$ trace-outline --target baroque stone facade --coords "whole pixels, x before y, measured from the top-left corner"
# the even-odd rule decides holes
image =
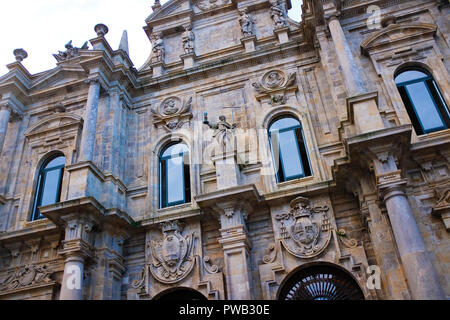
[[[79,48],[67,43],[66,51],[55,54],[56,68],[31,75],[21,63],[28,55],[22,48],[14,51],[16,61],[8,65],[9,72],[0,79],[0,299],[161,299],[173,297],[220,299],[351,298],[366,299],[447,299],[450,295],[450,128],[419,134],[394,79],[399,70],[416,66],[426,70],[439,88],[444,107],[450,105],[449,59],[449,1],[423,0],[390,0],[368,1],[340,0],[304,0],[300,24],[286,16],[292,0],[171,0],[161,6],[157,0],[144,28],[153,47],[148,60],[138,71],[130,60],[126,32],[117,51],[104,39],[109,29],[101,23],[94,28],[97,36]],[[276,119],[288,116],[300,123],[300,141],[305,147],[303,164],[311,172],[282,182],[277,174],[269,129]],[[180,141],[188,147],[184,158],[184,190],[182,203],[163,205],[161,152],[171,143]],[[311,275],[308,281],[324,281],[328,273],[350,288],[347,292],[313,293],[295,289],[294,280]],[[58,181],[56,201],[44,202],[42,192],[48,161],[58,155],[65,159]],[[379,270],[380,286],[371,286],[373,274],[367,270]]]

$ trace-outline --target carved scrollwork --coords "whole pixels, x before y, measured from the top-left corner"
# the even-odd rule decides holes
[[[205,269],[208,273],[213,274],[218,273],[219,269],[219,268],[217,265],[213,264],[212,259],[208,256],[204,256],[203,259],[203,265]]]
[[[137,289],[137,292],[140,293],[145,293],[145,285],[147,278],[147,266],[146,266],[142,268],[139,278],[133,281],[132,286],[133,288]]]
[[[150,249],[151,253],[152,262],[149,266],[150,271],[155,279],[163,283],[175,283],[185,278],[190,273],[193,268],[195,261],[193,254],[194,250],[194,240],[195,234],[193,232],[184,236],[182,234],[183,224],[177,220],[162,223],[161,226],[163,237],[162,241],[150,241],[148,245]]]
[[[350,248],[354,248],[358,246],[358,242],[356,239],[352,238],[351,239],[347,238],[347,234],[345,229],[339,229],[337,232],[338,238],[341,243],[346,247]]]
[[[296,73],[291,73],[287,76],[282,70],[271,70],[262,77],[261,81],[252,83],[252,85],[258,94],[257,99],[259,100],[265,97],[269,96],[270,98],[269,104],[273,106],[284,104],[287,102],[286,91],[290,89],[296,89],[295,85],[296,77]]]
[[[311,207],[309,199],[302,197],[298,197],[290,202],[291,209],[289,213],[275,215],[275,220],[278,221],[278,230],[279,238],[285,249],[294,256],[301,258],[310,258],[319,255],[329,244],[331,237],[330,221],[327,214],[329,210],[329,206],[319,206]]]
[[[182,103],[178,97],[170,97],[166,99],[156,108],[151,109],[154,121],[155,126],[162,126],[169,131],[173,131],[182,127],[184,123],[188,122],[192,117],[191,109],[192,107],[192,97],[187,99]]]
[[[274,243],[273,243],[269,245],[268,249],[269,253],[263,257],[263,263],[268,264],[273,263],[275,260],[277,256],[277,252],[276,247]]]
[[[47,265],[26,265],[21,267],[16,268],[15,272],[7,277],[2,281],[0,283],[0,291],[8,291],[18,289],[35,285],[48,283],[52,282],[51,276],[54,272],[53,270],[49,269]]]

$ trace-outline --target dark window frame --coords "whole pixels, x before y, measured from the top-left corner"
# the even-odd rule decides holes
[[[42,164],[39,169],[37,182],[35,192],[31,217],[31,221],[39,220],[45,218],[40,212],[39,208],[42,203],[42,197],[45,191],[45,185],[46,181],[47,173],[54,171],[59,171],[58,184],[56,188],[55,199],[55,203],[60,202],[62,186],[62,182],[64,174],[65,163],[61,165],[55,166],[48,168],[47,167],[52,161],[60,157],[65,158],[63,154],[58,153],[47,158]]]
[[[189,154],[189,150],[188,146],[181,141],[177,141],[166,145],[162,149],[158,157],[159,166],[159,207],[160,209],[174,206],[191,202],[191,194],[190,175]],[[183,199],[178,201],[172,202],[168,202],[168,196],[167,175],[167,160],[176,158],[181,156],[182,162],[181,166],[183,166],[183,180],[182,178],[184,194],[183,195]],[[182,144],[187,147],[188,151],[179,153],[175,155],[162,156],[169,148],[178,144]]]
[[[422,135],[443,130],[450,128],[450,113],[447,105],[432,74],[425,69],[417,66],[413,66],[411,67],[403,68],[396,72],[394,76],[394,80],[411,121],[417,135]],[[428,129],[424,128],[423,123],[419,116],[408,89],[407,86],[416,83],[424,83],[431,100],[433,101],[433,105],[444,125],[436,128]],[[423,73],[425,76],[414,79],[397,83],[395,79],[403,73],[409,71],[417,71]]]
[[[301,123],[295,116],[289,115],[282,115],[277,117],[271,121],[268,127],[268,133],[270,148],[271,148],[272,158],[275,164],[275,156],[273,147],[274,145],[274,141],[276,141],[278,145],[278,161],[279,167],[274,169],[276,169],[276,179],[277,183],[281,183],[307,177],[312,176],[312,170],[309,155],[304,136],[303,129]],[[296,148],[300,161],[300,167],[303,174],[293,175],[295,176],[286,177],[285,173],[285,169],[283,163],[283,156],[280,147],[279,136],[280,138],[280,133],[288,132],[293,131],[296,138]],[[278,121],[286,118],[290,118],[298,122],[298,125],[293,126],[279,130],[275,130],[271,131],[272,126]],[[273,132],[277,132],[276,139],[272,137]]]

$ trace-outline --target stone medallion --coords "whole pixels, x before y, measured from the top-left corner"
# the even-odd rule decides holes
[[[311,207],[309,199],[302,197],[298,197],[290,202],[291,209],[289,213],[276,215],[275,218],[278,224],[279,233],[279,237],[285,249],[293,255],[300,258],[309,258],[319,255],[329,244],[331,237],[330,223],[327,214],[329,210],[329,206],[315,207]]]
[[[268,88],[274,89],[275,88],[281,87],[285,80],[285,76],[284,73],[278,70],[274,70],[270,71],[264,75],[262,80],[263,84],[264,85]]]

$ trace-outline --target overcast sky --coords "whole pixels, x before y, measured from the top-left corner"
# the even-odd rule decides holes
[[[17,48],[24,48],[28,53],[29,57],[23,61],[24,66],[33,74],[54,68],[57,62],[52,55],[60,50],[64,52],[64,46],[69,40],[73,40],[73,45],[79,47],[86,41],[95,37],[94,26],[98,23],[105,23],[110,30],[106,37],[112,48],[117,50],[123,30],[127,30],[128,34],[130,55],[136,68],[141,67],[149,56],[150,50],[150,43],[143,29],[146,18],[152,13],[151,6],[155,0],[15,0],[0,0],[0,26],[1,34],[0,57],[0,76],[7,72],[5,65],[15,61],[12,51]],[[291,0],[293,7],[289,14],[292,19],[299,21],[301,13],[301,0]],[[169,0],[161,0],[162,5]]]

